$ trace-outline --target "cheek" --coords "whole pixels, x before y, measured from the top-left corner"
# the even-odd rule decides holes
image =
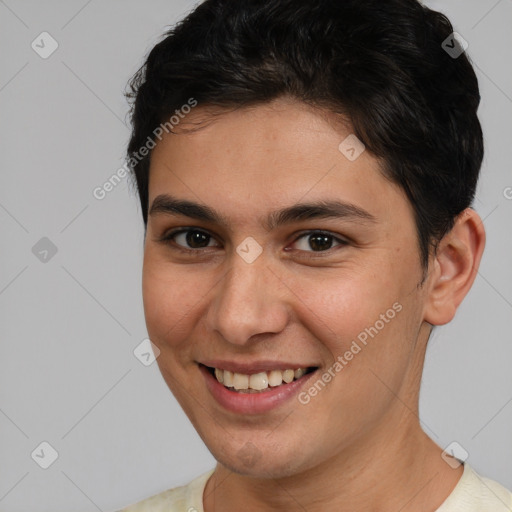
[[[372,414],[378,416],[388,405],[393,395],[386,386],[398,389],[408,367],[412,345],[410,327],[407,317],[413,313],[414,301],[409,297],[402,296],[403,283],[390,262],[386,264],[380,263],[378,272],[368,267],[363,271],[336,269],[331,278],[324,278],[320,281],[312,277],[308,280],[297,277],[292,287],[298,298],[296,302],[300,316],[299,321],[319,342],[316,347],[323,350],[326,367],[323,376],[329,380],[330,391],[325,392],[325,400],[319,400],[314,407],[323,407],[327,406],[336,424],[345,423],[344,415],[348,409],[363,422],[370,412],[360,407],[361,403],[380,404]],[[339,412],[329,409],[333,402],[344,405]],[[316,390],[311,388],[306,399],[315,396]]]
[[[188,335],[188,327],[195,312],[201,303],[201,298],[205,296],[207,292],[205,281],[201,280],[197,273],[187,272],[186,268],[178,270],[177,266],[164,261],[148,250],[145,254],[143,267],[142,284],[144,310],[147,328],[151,339],[158,346],[163,345],[176,347],[185,342]]]
[[[329,350],[334,358],[350,348],[351,342],[359,337],[364,340],[365,334],[369,337],[368,330],[375,332],[372,328],[377,322],[377,330],[384,332],[397,314],[393,306],[399,299],[399,287],[393,284],[392,279],[383,278],[389,274],[390,269],[383,269],[380,274],[368,268],[361,270],[339,268],[325,274],[319,280],[320,272],[316,275],[303,275],[290,278],[290,287],[297,299],[295,303],[300,316],[299,321],[317,337]],[[380,318],[384,314],[384,321]]]

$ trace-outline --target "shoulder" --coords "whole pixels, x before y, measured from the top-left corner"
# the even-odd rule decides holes
[[[213,469],[194,479],[186,485],[173,488],[126,507],[118,512],[203,512],[203,492],[207,482],[214,470]]]
[[[500,484],[488,478],[482,477],[472,468],[465,463],[463,475],[451,494],[436,512],[512,512],[512,493]]]

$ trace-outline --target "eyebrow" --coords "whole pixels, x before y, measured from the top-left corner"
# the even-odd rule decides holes
[[[360,207],[350,203],[333,200],[320,200],[315,202],[299,203],[283,209],[270,212],[262,225],[269,231],[283,225],[290,224],[294,222],[315,219],[345,219],[362,223],[378,223],[377,217]],[[228,227],[229,223],[227,218],[209,206],[183,199],[179,199],[167,194],[161,194],[154,199],[149,212],[149,216],[154,216],[158,214],[179,215]]]

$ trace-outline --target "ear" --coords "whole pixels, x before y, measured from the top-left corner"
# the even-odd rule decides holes
[[[428,280],[428,294],[425,301],[424,320],[433,325],[442,325],[448,323],[454,318],[456,311],[473,284],[478,270],[485,245],[486,236],[482,221],[478,214],[470,207],[459,214],[451,231],[445,235],[440,242],[432,263],[433,267]]]

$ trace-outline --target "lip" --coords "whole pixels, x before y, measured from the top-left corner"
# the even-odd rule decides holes
[[[239,393],[228,389],[215,378],[203,364],[199,364],[199,368],[205,380],[206,386],[218,404],[228,411],[240,414],[261,414],[272,410],[284,404],[297,395],[300,389],[304,387],[311,378],[317,373],[318,369],[313,371],[290,383],[282,385],[272,389],[258,393]],[[272,369],[266,366],[267,371]],[[273,369],[280,369],[280,366]]]

